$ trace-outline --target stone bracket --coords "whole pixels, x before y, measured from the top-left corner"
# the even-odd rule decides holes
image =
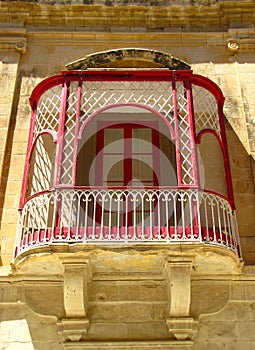
[[[88,300],[88,282],[90,281],[91,277],[89,258],[85,257],[77,257],[74,256],[70,257],[60,258],[64,267],[64,306],[67,318],[82,318],[86,317],[86,311]]]
[[[63,288],[64,296],[64,306],[66,317],[58,324],[59,332],[64,342],[69,341],[79,341],[87,333],[89,326],[89,320],[87,317],[88,291],[88,284],[91,279],[91,275],[90,262],[88,257],[71,255],[73,256],[65,256],[60,258],[64,268],[64,284]]]
[[[191,278],[190,278],[193,261],[192,257],[186,256],[167,256],[165,267],[166,271],[166,277],[168,285],[169,311],[169,317],[187,317],[189,316],[191,293]]]
[[[77,318],[75,319],[62,319],[62,321],[57,324],[58,328],[58,333],[61,338],[62,342],[70,341],[73,342],[80,341],[87,333],[90,324],[89,319],[85,318]]]
[[[166,322],[169,332],[173,334],[176,339],[179,340],[193,339],[193,338],[197,331],[198,325],[198,321],[196,321],[192,318],[191,317],[188,317],[184,318],[170,318],[166,320]]]
[[[165,265],[166,273],[166,277],[168,285],[169,313],[169,317],[166,321],[166,324],[170,333],[178,340],[192,339],[196,331],[198,322],[193,319],[189,314],[190,313],[191,293],[191,270],[193,263],[193,257],[191,256],[179,255],[181,256],[167,256]]]
[[[227,45],[229,54],[233,56],[239,52],[251,52],[255,51],[255,32],[254,28],[238,28],[236,29],[230,29],[229,28],[228,33],[230,37],[227,41]]]

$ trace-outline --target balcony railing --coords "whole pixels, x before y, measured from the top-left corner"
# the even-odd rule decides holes
[[[15,255],[19,255],[24,251],[34,248],[51,244],[68,243],[94,243],[106,244],[159,243],[163,244],[182,243],[203,243],[223,247],[231,250],[240,256],[238,235],[235,214],[228,201],[224,198],[214,193],[206,191],[177,189],[81,189],[61,189],[43,192],[31,197],[20,212]]]

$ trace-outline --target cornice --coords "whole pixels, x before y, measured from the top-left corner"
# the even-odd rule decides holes
[[[134,42],[141,42],[148,47],[157,41],[164,42],[172,46],[219,46],[228,48],[229,55],[234,55],[240,52],[246,52],[255,51],[255,28],[244,28],[230,29],[224,32],[166,32],[152,32],[132,33],[120,32],[116,33],[91,31],[82,31],[64,30],[60,31],[44,30],[36,30],[36,28],[5,28],[0,28],[0,50],[12,50],[24,54],[29,44],[38,45],[43,45],[45,44],[55,46],[87,46],[97,42],[97,45],[105,46],[105,42],[109,41],[117,45],[123,45],[134,44]]]
[[[72,45],[89,44],[97,42],[98,45],[101,42],[105,44],[105,40],[110,40],[113,42],[125,42],[137,40],[146,41],[150,42],[159,40],[169,42],[170,44],[179,46],[184,45],[204,45],[212,43],[218,45],[226,45],[226,41],[228,37],[228,33],[210,32],[205,32],[201,33],[193,32],[178,32],[180,33],[172,32],[167,33],[157,32],[135,33],[118,32],[120,33],[99,32],[93,31],[88,32],[78,31],[59,31],[59,32],[31,30],[27,32],[28,41],[38,45],[44,43],[44,42],[50,45]]]
[[[224,47],[228,49],[229,54],[233,55],[239,52],[247,52],[255,50],[255,29],[230,29],[225,32],[178,32],[160,33],[162,32],[130,33],[125,33],[121,32],[117,33],[101,32],[97,32],[93,31],[89,32],[79,31],[61,31],[57,32],[47,31],[28,30],[27,34],[28,44],[38,45],[67,46],[83,46],[85,47],[95,43],[99,46],[105,47],[105,42],[107,41],[117,45],[126,46],[130,43],[131,47],[135,42],[140,43],[149,47],[159,41],[165,43],[169,46],[179,47],[182,46],[191,46],[196,47],[201,46],[205,47],[210,46]]]

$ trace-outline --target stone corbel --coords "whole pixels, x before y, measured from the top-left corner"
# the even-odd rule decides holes
[[[22,54],[26,54],[27,45],[26,30],[22,28],[0,28],[0,50],[16,51]]]
[[[61,336],[63,341],[80,341],[86,334],[89,327],[89,320],[87,316],[88,292],[88,284],[91,278],[90,264],[88,258],[75,257],[70,257],[61,259],[64,267],[64,307],[66,316],[58,325],[59,333]]]
[[[255,29],[252,27],[246,27],[242,28],[233,28],[228,30],[228,34],[229,38],[227,41],[227,45],[229,54],[233,56],[240,52],[254,52],[255,50]]]
[[[195,333],[196,333],[197,323],[190,315],[191,291],[191,270],[193,262],[192,257],[182,256],[176,257],[167,257],[165,267],[168,286],[168,290],[169,308],[168,313],[169,317],[166,322],[169,332],[178,340],[192,339]]]
[[[239,45],[237,40],[235,39],[229,39],[227,42],[228,51],[231,56],[235,55],[235,53],[236,55],[239,49]]]

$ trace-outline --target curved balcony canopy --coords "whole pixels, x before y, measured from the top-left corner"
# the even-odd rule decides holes
[[[27,250],[40,246],[62,242],[71,243],[158,243],[164,244],[179,243],[198,243],[210,244],[229,249],[240,255],[224,123],[223,110],[224,97],[216,84],[206,78],[192,73],[184,63],[176,71],[162,66],[151,69],[88,69],[83,62],[69,64],[70,69],[43,81],[36,87],[31,96],[32,117],[20,204],[20,219],[17,235],[16,256]],[[154,53],[154,58],[161,62],[166,58]],[[86,62],[90,64],[94,60],[90,57]]]

